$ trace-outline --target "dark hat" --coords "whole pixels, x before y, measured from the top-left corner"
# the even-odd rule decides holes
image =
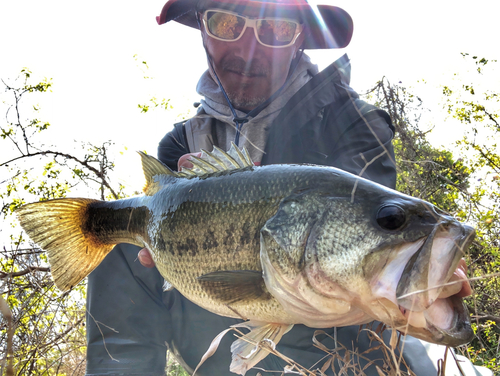
[[[319,49],[342,48],[347,46],[351,39],[353,31],[353,23],[349,14],[341,8],[328,5],[311,5],[305,0],[210,0],[210,6],[228,9],[249,8],[265,9],[275,13],[281,13],[294,12],[299,14],[308,31],[302,48],[309,49]],[[157,19],[158,24],[163,24],[173,20],[187,26],[200,29],[196,18],[196,12],[205,9],[203,0],[168,0]]]

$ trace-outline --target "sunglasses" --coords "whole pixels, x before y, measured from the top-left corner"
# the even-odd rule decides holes
[[[303,29],[302,25],[298,21],[290,19],[265,17],[261,18],[251,18],[232,12],[218,9],[204,11],[203,18],[204,25],[208,35],[213,38],[218,40],[230,42],[236,41],[240,39],[248,26],[254,29],[256,39],[261,45],[274,48],[283,48],[293,45]]]

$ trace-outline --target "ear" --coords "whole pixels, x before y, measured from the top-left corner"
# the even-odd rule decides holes
[[[206,49],[207,35],[202,18],[202,14],[198,12],[197,13],[197,17],[199,28],[201,35],[203,43]]]
[[[298,53],[303,44],[308,31],[306,30],[304,30],[297,38],[293,46],[295,50],[294,55],[294,59],[297,58]]]

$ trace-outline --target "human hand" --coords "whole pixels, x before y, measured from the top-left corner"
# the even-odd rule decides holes
[[[193,165],[189,160],[190,157],[192,156],[201,157],[202,152],[198,152],[196,153],[192,153],[186,154],[180,157],[178,161],[178,171],[182,171],[181,170],[182,167],[187,168],[191,168],[194,166]]]
[[[471,295],[472,291],[467,275],[467,265],[464,258],[462,258],[459,263],[454,273],[446,285],[442,289],[439,295],[439,298],[446,298],[450,296],[455,295],[459,298],[463,298]]]
[[[459,298],[463,298],[472,295],[472,289],[468,280],[467,273],[468,268],[464,258],[463,257],[460,261],[456,271],[454,273],[450,280],[451,281],[457,280],[458,281],[462,280],[462,285],[458,285],[461,287],[457,294]]]
[[[144,248],[140,250],[138,254],[138,259],[141,264],[145,267],[149,268],[153,268],[155,265],[155,263],[151,256],[151,255],[148,249],[146,248]]]

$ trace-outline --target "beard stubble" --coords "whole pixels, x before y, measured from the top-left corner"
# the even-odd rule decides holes
[[[243,74],[250,76],[266,77],[270,79],[271,74],[270,64],[260,59],[254,59],[247,63],[241,58],[232,55],[228,55],[221,61],[221,66],[224,71],[232,72],[238,74]],[[236,88],[224,88],[231,102],[234,107],[247,110],[255,108],[266,100],[272,94],[268,93],[253,93],[254,89],[250,83],[242,83]]]

